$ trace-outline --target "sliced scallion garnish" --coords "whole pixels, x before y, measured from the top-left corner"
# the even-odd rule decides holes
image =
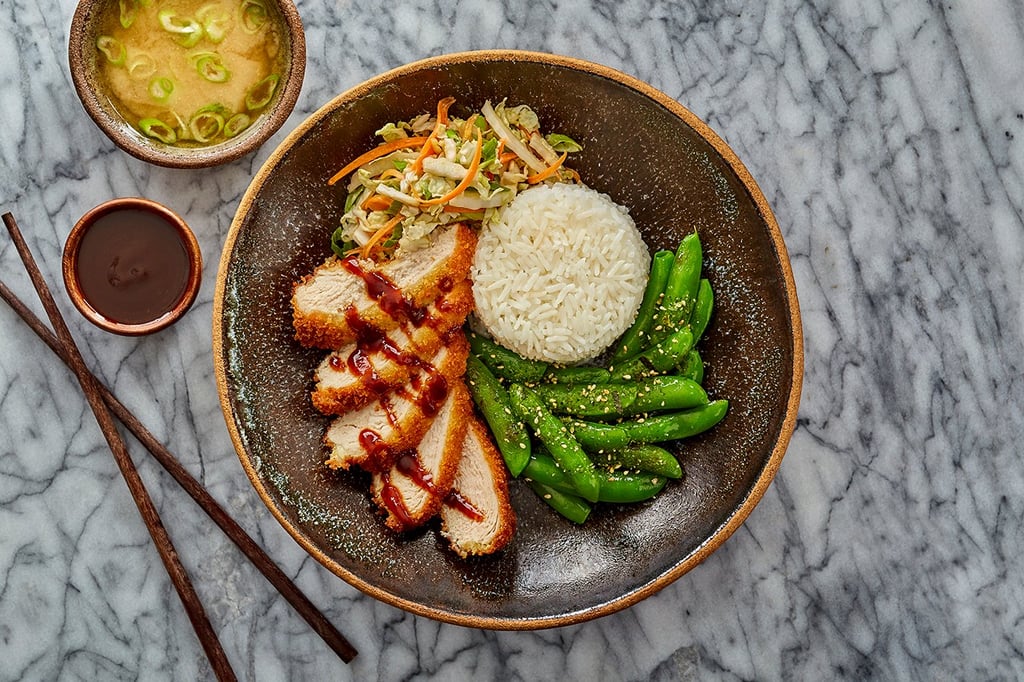
[[[203,26],[194,18],[178,16],[172,9],[163,9],[158,14],[158,21],[164,30],[174,35],[174,39],[182,46],[188,48],[195,46],[203,35]]]
[[[156,64],[154,58],[147,53],[137,53],[132,56],[128,63],[127,67],[130,77],[138,79],[144,79],[153,75],[156,70]]]
[[[254,33],[260,30],[266,23],[268,19],[268,12],[265,3],[261,0],[243,0],[240,10],[242,27],[249,33]]]
[[[201,23],[207,37],[212,43],[219,43],[223,41],[232,26],[232,18],[229,12],[220,5],[216,4],[208,4],[200,8],[196,13],[197,20]]]
[[[238,113],[233,116],[225,123],[223,132],[226,137],[230,138],[236,136],[248,127],[252,119],[246,113]]]
[[[271,74],[254,85],[247,93],[245,99],[246,106],[250,111],[259,109],[264,107],[269,103],[275,92],[280,78],[278,74]]]
[[[146,118],[139,121],[139,129],[147,136],[156,139],[166,144],[174,144],[177,140],[177,135],[172,128],[159,119],[153,118]]]
[[[230,77],[230,72],[223,64],[219,54],[212,52],[205,52],[193,57],[196,69],[200,76],[209,82],[220,83],[226,82]]]
[[[223,130],[225,123],[223,116],[215,111],[200,111],[192,117],[189,123],[189,130],[193,138],[200,143],[207,143],[217,136]]]
[[[126,53],[126,48],[122,42],[108,35],[102,35],[97,38],[96,45],[98,50],[103,53],[109,63],[115,66],[120,66],[125,63]]]
[[[138,3],[134,0],[119,0],[120,16],[120,23],[123,28],[127,29],[132,25],[137,17],[138,9]]]
[[[164,77],[154,78],[149,84],[148,90],[153,99],[159,102],[165,101],[174,90],[174,84],[171,79]]]

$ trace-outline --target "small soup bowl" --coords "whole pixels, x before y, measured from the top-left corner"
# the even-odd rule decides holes
[[[164,329],[180,319],[194,303],[201,285],[202,259],[199,245],[193,233],[183,219],[164,205],[142,198],[121,198],[105,202],[88,211],[75,225],[66,240],[62,263],[63,278],[71,301],[85,318],[106,331],[125,336],[141,336]]]
[[[129,32],[142,6],[137,0],[119,3],[112,0],[80,0],[71,23],[68,52],[72,80],[83,107],[100,129],[120,148],[143,161],[170,168],[203,168],[227,163],[256,150],[281,127],[293,109],[303,82],[306,59],[304,29],[298,12],[291,0],[240,0],[230,14],[210,17],[202,24],[193,18],[170,14],[160,19],[168,30],[153,29],[167,46],[176,41],[184,62],[194,67],[207,82],[228,82],[233,74],[227,59],[222,65],[218,47],[231,39],[230,30],[242,31],[245,7],[259,9],[261,21],[278,29],[262,31],[276,52],[281,71],[257,82],[270,84],[269,101],[259,98],[257,107],[226,107],[221,101],[179,112],[173,106],[189,96],[181,87],[175,92],[175,79],[170,76],[171,61],[154,59],[148,52],[104,34],[117,20]],[[153,119],[120,102],[104,67],[112,66],[124,69],[128,75],[120,80],[153,94],[146,107],[166,106],[166,111]],[[153,17],[144,25],[141,16],[135,30],[149,30]],[[167,119],[165,125],[152,128],[157,118]],[[199,113],[212,109],[203,120]],[[221,27],[228,26],[227,40]],[[195,34],[180,33],[194,28]],[[205,124],[218,132],[208,136],[210,129]],[[193,127],[193,121],[202,121],[198,127]],[[215,23],[222,16],[224,23]]]

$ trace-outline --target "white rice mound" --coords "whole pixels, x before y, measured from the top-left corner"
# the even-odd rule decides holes
[[[478,321],[495,341],[528,359],[569,364],[596,357],[631,326],[642,298],[650,265],[650,254],[628,211],[603,194],[585,186],[560,183],[534,187],[522,192],[505,208],[498,220],[482,228],[471,273]]]

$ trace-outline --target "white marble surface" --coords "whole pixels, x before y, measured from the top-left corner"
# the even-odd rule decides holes
[[[1017,0],[938,3],[881,0],[731,2],[614,0],[423,2],[300,1],[310,51],[305,85],[294,116],[262,152],[227,166],[194,174],[151,167],[117,150],[87,118],[75,97],[66,65],[66,40],[73,2],[0,0],[0,210],[15,212],[51,282],[59,282],[59,250],[76,217],[103,199],[127,195],[149,196],[181,212],[198,233],[207,261],[200,301],[184,321],[162,334],[139,340],[113,338],[87,325],[56,292],[90,365],[283,566],[361,650],[352,666],[343,665],[138,447],[135,457],[240,677],[256,680],[313,679],[1012,679],[1024,676],[1024,459],[1024,322],[1020,303],[1024,296],[1024,12]],[[217,260],[234,208],[252,173],[286,131],[333,95],[377,73],[419,57],[492,46],[531,49],[584,57],[634,74],[679,100],[718,131],[746,162],[776,212],[792,257],[805,322],[806,377],[798,427],[777,479],[745,525],[710,559],[661,593],[624,612],[582,625],[533,633],[477,632],[412,616],[363,596],[306,556],[262,506],[240,467],[226,433],[212,376],[210,314]],[[207,679],[211,672],[73,378],[6,306],[0,305],[0,679]],[[0,242],[1,278],[37,311],[41,311],[6,234]]]

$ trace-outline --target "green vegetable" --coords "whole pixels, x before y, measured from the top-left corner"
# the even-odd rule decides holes
[[[544,375],[548,368],[547,363],[537,362],[523,358],[514,352],[475,332],[471,332],[467,335],[473,353],[496,375],[509,381],[531,383],[538,382]]]
[[[337,257],[342,258],[352,249],[356,246],[355,242],[350,240],[346,240],[344,236],[344,227],[338,227],[333,233],[331,239],[331,248],[333,252]]]
[[[508,391],[513,411],[532,428],[534,432],[569,476],[579,495],[590,502],[597,501],[599,483],[593,465],[579,444],[571,435],[564,424],[550,413],[544,406],[537,394],[520,384],[513,384]]]
[[[634,503],[651,499],[665,487],[668,479],[664,476],[657,474],[641,472],[642,473],[628,474],[602,473],[598,501],[616,503]]]
[[[702,384],[704,375],[704,364],[699,353],[695,347],[687,353],[679,367],[680,376],[686,377],[694,381],[699,384]]]
[[[243,28],[250,33],[254,33],[260,30],[266,23],[268,19],[268,11],[266,6],[262,0],[244,0],[241,6],[241,15]]]
[[[705,278],[701,278],[696,298],[696,301],[690,316],[689,324],[694,336],[694,344],[701,338],[710,320],[713,308],[714,296],[709,280]]]
[[[651,330],[651,340],[655,343],[663,339],[677,329],[679,325],[688,320],[697,295],[702,267],[702,249],[697,232],[693,232],[687,235],[681,242],[677,250],[654,325]]]
[[[230,117],[225,124],[223,130],[225,137],[230,138],[235,137],[250,125],[251,119],[246,113],[238,113]]]
[[[133,78],[142,79],[152,76],[156,71],[156,63],[152,56],[147,53],[134,53],[127,65],[128,74]]]
[[[655,411],[680,410],[707,404],[708,398],[702,387],[689,379],[675,376],[660,376],[642,381],[579,385],[541,384],[534,388],[548,409],[557,414],[567,414],[584,417],[622,417]]]
[[[229,70],[225,67],[219,54],[212,52],[205,52],[192,57],[196,70],[201,77],[210,82],[221,83],[228,81],[231,75]]]
[[[597,423],[579,420],[566,420],[565,424],[576,441],[586,450],[595,451],[620,449],[632,444],[654,443],[680,439],[696,435],[716,425],[726,414],[728,407],[728,400],[715,400],[703,406],[685,411],[654,416],[633,422],[624,422],[614,425]]]
[[[251,111],[259,109],[265,106],[269,103],[275,92],[280,78],[278,74],[271,74],[260,81],[250,89],[245,98],[246,107]]]
[[[408,161],[401,159],[392,159],[392,163],[395,169],[401,172],[405,170],[408,165]]]
[[[474,401],[489,426],[508,469],[513,477],[519,476],[529,460],[531,451],[530,438],[522,423],[514,416],[507,391],[476,356],[470,354],[467,362],[466,381]]]
[[[96,43],[97,49],[104,54],[109,63],[115,66],[120,66],[124,64],[127,52],[123,43],[109,35],[102,35],[97,38]]]
[[[203,143],[207,143],[220,134],[224,127],[225,123],[224,117],[221,114],[211,110],[200,110],[189,121],[189,130],[193,138],[198,142]]]
[[[527,483],[542,500],[563,517],[577,524],[583,524],[588,517],[591,510],[590,505],[580,497],[563,492],[534,481]]]
[[[624,448],[591,454],[591,459],[599,468],[603,467],[613,472],[640,471],[660,475],[668,478],[677,479],[682,477],[683,471],[679,462],[673,454],[664,448],[650,444],[638,444],[628,446]]]
[[[568,494],[576,495],[575,488],[568,476],[557,464],[551,455],[543,447],[539,447],[534,450],[521,473],[522,478],[528,482],[537,482]]]
[[[169,33],[173,34],[175,41],[184,47],[189,48],[194,47],[199,41],[203,34],[203,28],[194,18],[178,16],[172,9],[163,9],[158,14],[158,20],[162,28]]]
[[[130,27],[134,22],[137,16],[138,8],[138,3],[134,0],[119,0],[120,13],[119,18],[121,26],[126,29]]]
[[[174,84],[169,78],[161,77],[150,81],[148,88],[148,92],[153,99],[159,102],[163,102],[170,96],[174,89]]]
[[[606,369],[601,367],[581,366],[575,367],[549,367],[543,376],[541,380],[555,384],[573,385],[586,384],[602,384],[611,381],[611,373]]]
[[[231,27],[232,20],[231,16],[225,8],[216,4],[208,4],[200,8],[196,13],[196,18],[201,24],[207,38],[214,43],[219,43],[223,41]]]
[[[649,278],[634,323],[620,339],[610,360],[613,364],[637,354],[647,345],[656,310],[664,291],[675,257],[672,251],[660,250],[653,256]]]
[[[571,138],[563,134],[553,133],[546,136],[545,138],[549,145],[557,152],[568,152],[570,153],[582,151],[582,146]]]
[[[360,186],[348,194],[345,204],[345,213],[349,212],[356,203],[357,203],[364,192],[365,188]]]
[[[682,360],[692,347],[693,343],[693,332],[687,327],[683,327],[648,349],[633,357],[625,360],[620,364],[610,368],[613,379],[635,379],[671,371]]]
[[[174,144],[178,139],[175,130],[160,120],[155,118],[145,118],[139,121],[138,126],[142,133],[149,137],[154,138],[166,144]]]

